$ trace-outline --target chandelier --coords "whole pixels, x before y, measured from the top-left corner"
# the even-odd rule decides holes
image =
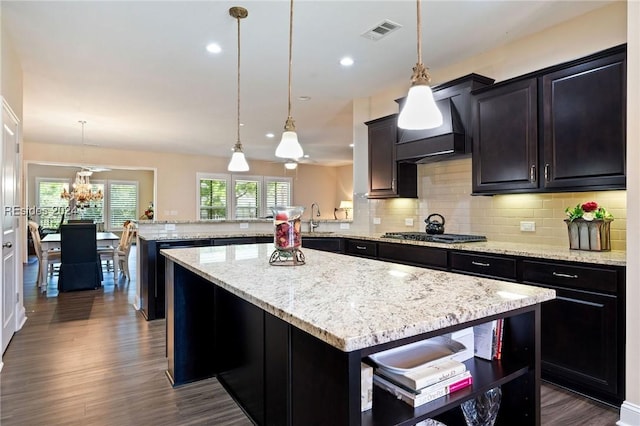
[[[77,172],[74,183],[73,183],[71,192],[68,191],[66,187],[64,187],[60,197],[74,202],[76,207],[81,208],[88,207],[91,201],[101,201],[104,196],[101,189],[96,190],[95,192],[89,178],[92,173],[90,170],[84,168]],[[82,126],[82,146],[84,146],[84,126],[87,121],[78,121]]]

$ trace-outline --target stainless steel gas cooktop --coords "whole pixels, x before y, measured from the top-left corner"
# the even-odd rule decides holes
[[[481,242],[487,241],[486,236],[475,235],[453,234],[428,234],[425,232],[388,232],[381,236],[384,238],[397,239],[432,242],[447,243]]]

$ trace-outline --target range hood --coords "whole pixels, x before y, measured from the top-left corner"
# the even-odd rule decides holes
[[[407,163],[423,163],[442,160],[454,156],[470,154],[472,145],[472,112],[474,100],[471,91],[492,84],[495,80],[476,74],[470,74],[443,84],[433,87],[434,99],[443,116],[443,124],[437,128],[424,130],[412,130],[398,129],[396,149],[397,161]],[[404,98],[396,100],[402,109]]]
[[[443,117],[443,124],[436,128],[424,130],[412,130],[398,129],[398,138],[396,148],[396,160],[405,162],[421,163],[444,159],[440,157],[468,153],[466,132],[452,98],[446,98],[435,102]]]

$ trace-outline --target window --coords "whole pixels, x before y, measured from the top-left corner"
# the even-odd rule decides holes
[[[62,220],[68,206],[68,201],[60,197],[64,187],[69,187],[69,179],[36,178],[36,187],[37,193],[36,195],[37,205],[40,209],[39,223],[43,228],[54,229],[58,228]]]
[[[228,186],[226,177],[207,177],[202,174],[199,178],[199,213],[200,219],[227,219],[227,192]]]
[[[266,194],[266,206],[267,210],[274,206],[287,206],[291,204],[291,182],[289,179],[265,178]]]
[[[239,179],[233,178],[234,198],[234,218],[239,219],[254,219],[259,217],[260,209],[260,178],[254,179]]]
[[[222,174],[215,174],[197,173],[197,184],[199,189],[197,205],[200,219],[253,219],[267,216],[271,214],[270,207],[277,205],[291,205],[292,182],[291,178],[255,176],[234,176]]]
[[[109,181],[108,201],[109,205],[109,216],[108,229],[121,229],[125,221],[130,220],[135,220],[137,216],[138,207],[137,203],[138,199],[138,186],[137,182],[118,181]]]
[[[91,181],[94,190],[102,190],[104,195],[103,201],[91,201],[87,207],[77,207],[76,214],[78,219],[90,219],[97,223],[104,223],[107,229],[121,229],[123,224],[127,220],[133,220],[137,219],[138,203],[138,183],[134,181]],[[36,178],[37,195],[36,193],[37,205],[41,210],[38,223],[44,228],[57,229],[64,218],[65,220],[71,218],[68,209],[69,201],[60,197],[64,187],[68,190],[71,184],[71,179]]]

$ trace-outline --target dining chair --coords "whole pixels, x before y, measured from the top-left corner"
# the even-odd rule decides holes
[[[79,223],[77,224],[65,224],[61,226],[61,264],[58,285],[60,292],[76,290],[95,289],[101,287],[101,282],[102,272],[100,266],[100,259],[97,252],[96,229],[96,224],[87,224]]]
[[[36,280],[36,286],[46,287],[46,283],[40,282],[42,264],[43,251],[41,241],[38,222],[30,221],[28,223],[29,231],[33,240],[34,248],[38,261],[38,274]],[[55,268],[54,264],[61,264],[61,250],[57,249],[52,249],[48,251],[49,270],[48,273],[50,276],[54,276]]]
[[[107,271],[110,271],[109,262],[117,263],[120,271],[126,278],[126,279],[130,281],[130,276],[128,260],[133,239],[134,234],[133,223],[127,223],[123,228],[121,237],[117,247],[109,247],[102,249],[97,249],[102,261],[107,261]],[[117,284],[118,277],[114,277],[114,284]]]

